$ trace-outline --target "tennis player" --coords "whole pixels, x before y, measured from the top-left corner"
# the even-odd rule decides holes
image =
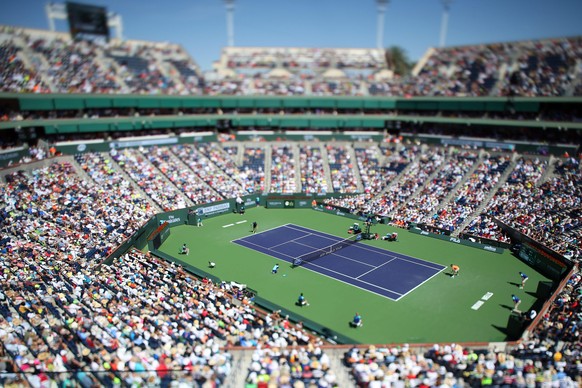
[[[279,268],[279,264],[275,264],[273,268],[272,269],[272,274],[277,274]]]
[[[458,265],[452,264],[451,265],[451,278],[458,276],[460,268]]]
[[[252,233],[256,233],[256,232],[258,228],[258,224],[255,220],[253,223],[252,221]]]

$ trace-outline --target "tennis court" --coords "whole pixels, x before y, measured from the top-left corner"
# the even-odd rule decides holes
[[[285,261],[291,265],[296,258],[301,257],[339,243],[342,249],[331,249],[331,253],[322,256],[317,255],[313,261],[304,261],[300,266],[318,273],[396,301],[400,299],[443,270],[445,266],[368,245],[361,242],[354,244],[342,244],[343,238],[293,224],[287,224],[256,234],[232,241],[240,245]]]

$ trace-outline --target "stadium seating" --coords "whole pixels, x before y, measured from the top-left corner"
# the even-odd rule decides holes
[[[512,176],[496,194],[487,209],[487,213],[496,217],[526,234],[550,247],[557,252],[570,258],[580,258],[580,244],[579,215],[581,203],[580,180],[580,165],[578,160],[569,159],[556,164],[553,177],[540,185],[536,185],[536,181],[541,175],[541,170],[534,164],[525,167]]]
[[[47,92],[48,88],[36,72],[24,65],[23,61],[19,57],[19,48],[15,46],[10,40],[2,41],[0,45],[0,85],[2,85],[2,91],[15,92]]]
[[[226,142],[116,149],[48,160],[49,150],[31,146],[20,171],[9,173],[0,188],[0,385],[6,386],[227,386],[238,373],[248,387],[261,386],[450,386],[579,386],[582,372],[580,361],[581,273],[575,272],[524,341],[501,348],[475,349],[456,344],[437,344],[422,348],[406,345],[355,345],[344,354],[345,371],[334,367],[334,350],[326,341],[276,312],[264,312],[252,305],[250,298],[235,285],[196,278],[181,267],[132,249],[106,266],[102,262],[154,214],[257,192],[357,194],[326,200],[327,206],[339,206],[357,214],[372,213],[384,216],[400,228],[419,222],[451,233],[505,243],[512,242],[493,219],[498,219],[579,265],[582,249],[582,174],[579,160],[409,143],[309,142],[230,142]],[[129,93],[189,95],[438,96],[581,96],[580,67],[582,41],[579,37],[430,49],[415,74],[393,77],[381,49],[225,48],[215,72],[203,74],[182,47],[169,43],[114,41],[104,44],[71,40],[66,34],[0,27],[0,91],[24,93]],[[110,108],[79,111],[0,111],[1,121],[58,117],[77,118],[171,114],[171,109]],[[577,121],[580,113],[524,113],[518,119]],[[93,134],[68,135],[60,133],[55,140],[91,139]],[[457,117],[478,117],[483,112],[456,112]],[[18,140],[2,139],[2,148]],[[498,117],[517,119],[507,112]],[[341,380],[346,372],[353,380]],[[418,116],[438,113],[421,111]]]
[[[394,76],[381,49],[332,49],[257,47],[225,47],[214,71],[203,75],[192,58],[180,46],[169,43],[154,43],[130,41],[114,41],[104,45],[72,41],[67,35],[43,31],[2,27],[0,65],[6,69],[11,65],[11,72],[2,72],[4,77],[11,77],[10,83],[2,82],[2,91],[110,93],[241,95],[321,95],[450,96],[550,96],[579,95],[580,84],[577,80],[582,38],[578,37],[429,49],[422,60],[423,65],[411,75]]]
[[[163,385],[163,381],[223,383],[232,372],[233,354],[220,349],[227,344],[256,349],[258,330],[267,335],[268,348],[258,347],[243,379],[250,385],[265,381],[337,384],[339,371],[332,369],[321,342],[276,314],[263,316],[246,309],[244,303],[235,308],[225,297],[227,293],[246,298],[227,284],[212,285],[206,280],[197,280],[180,268],[133,250],[108,267],[98,267],[101,260],[154,212],[154,202],[161,207],[176,201],[161,202],[155,186],[177,178],[167,171],[178,168],[175,158],[193,165],[192,171],[204,169],[213,176],[196,181],[203,186],[208,184],[219,189],[222,179],[233,179],[238,172],[238,145],[225,143],[223,148],[210,143],[197,148],[179,146],[76,155],[75,165],[68,163],[53,164],[47,168],[9,175],[8,182],[0,186],[6,202],[1,212],[3,238],[0,243],[3,256],[1,276],[8,288],[2,290],[4,302],[0,302],[0,333],[5,351],[5,368],[39,371],[31,376],[2,375],[4,385],[23,378],[32,384],[47,380],[64,383],[70,379],[85,384],[113,385],[117,383]],[[365,348],[351,349],[346,355],[347,367],[358,385],[365,386],[373,381],[418,381],[430,385],[437,381],[519,381],[531,379],[568,382],[578,374],[572,361],[577,355],[572,322],[563,318],[579,312],[578,297],[580,277],[575,274],[535,331],[533,339],[512,351],[491,350],[475,353],[452,344],[426,351],[409,348],[377,348],[374,357]],[[395,183],[409,188],[410,196],[399,197],[394,210],[409,202],[414,203],[430,193],[423,190],[431,175],[434,188],[449,188],[475,164],[473,190],[483,190],[485,182],[498,180],[509,164],[508,156],[485,156],[480,162],[473,151],[381,145],[377,147],[336,143],[321,147],[310,145],[311,154],[308,159],[325,177],[324,154],[332,172],[335,160],[355,154],[358,174],[369,187],[368,197],[386,188],[372,183],[378,178],[374,166],[389,164]],[[565,232],[577,232],[577,193],[561,190],[575,184],[579,164],[569,159],[554,164],[554,177],[544,183],[564,200],[556,224]],[[521,157],[506,177],[503,193],[524,182],[536,183],[544,176],[546,161]],[[161,303],[160,308],[170,309],[190,306],[165,326],[142,316],[149,313],[148,294],[159,300],[160,290],[173,304]],[[265,171],[265,147],[247,146],[243,147],[242,161],[253,174]],[[92,212],[91,223],[77,222],[89,213],[85,199],[93,201],[103,192],[118,193],[113,202]],[[177,289],[203,294],[204,308],[176,295]],[[274,155],[301,160],[300,156],[274,146]],[[192,336],[180,342],[173,329],[191,331]],[[103,372],[97,373],[85,368],[95,362],[102,364]],[[48,196],[38,196],[48,188],[68,184]],[[17,262],[24,257],[30,270],[23,272]],[[413,369],[404,361],[413,354],[417,364]],[[121,205],[127,214],[121,221],[117,210]],[[346,207],[358,209],[358,197]],[[481,371],[480,360],[493,366]],[[51,368],[60,368],[60,375],[49,374]],[[145,335],[146,324],[157,328]],[[320,187],[315,179],[309,190]],[[217,318],[232,325],[224,328]],[[555,328],[556,319],[566,330]],[[87,173],[88,182],[77,174]],[[306,350],[291,347],[295,345],[304,346]],[[387,205],[375,201],[372,206]],[[541,228],[534,222],[531,229]]]
[[[328,190],[327,176],[323,161],[322,152],[321,148],[317,145],[299,144],[299,158],[301,178],[301,191],[310,194],[314,193],[321,194],[325,194]]]

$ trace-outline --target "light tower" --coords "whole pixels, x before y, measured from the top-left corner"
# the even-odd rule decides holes
[[[234,16],[235,0],[224,0],[226,8],[227,36],[227,44],[230,48],[234,46]]]
[[[390,0],[376,0],[378,14],[377,15],[377,29],[376,44],[378,49],[384,49],[384,43],[383,39],[384,35],[384,23],[385,13]]]
[[[439,43],[439,47],[443,47],[445,46],[447,30],[448,26],[448,18],[450,7],[452,3],[453,0],[441,0],[441,1],[443,5],[443,11],[441,25],[440,38]]]

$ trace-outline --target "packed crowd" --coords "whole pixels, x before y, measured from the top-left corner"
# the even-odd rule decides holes
[[[395,147],[380,149],[375,146],[371,146],[364,148],[355,145],[354,149],[357,163],[363,185],[364,193],[369,194],[374,194],[379,193],[397,176],[399,172],[392,168],[392,161],[395,155],[396,163],[402,162],[400,154],[396,151]],[[380,160],[382,157],[382,163]]]
[[[82,385],[164,385],[174,380],[190,385],[210,381],[220,384],[231,371],[232,357],[220,348],[230,345],[258,348],[247,373],[248,384],[316,384],[334,387],[335,378],[326,355],[304,330],[276,312],[265,316],[255,311],[235,285],[198,280],[177,267],[136,251],[122,256],[110,266],[101,265],[103,258],[133,233],[156,211],[113,165],[115,159],[130,176],[141,172],[154,175],[176,167],[169,162],[180,149],[152,148],[147,150],[117,151],[112,155],[91,153],[76,156],[76,161],[91,180],[85,182],[70,163],[55,163],[41,169],[10,174],[0,190],[4,202],[1,208],[0,277],[4,286],[0,292],[0,366],[7,372],[27,371],[31,374],[0,373],[3,385],[26,380],[35,387],[53,381],[63,384],[75,381]],[[500,382],[518,385],[532,381],[566,385],[580,376],[579,324],[580,318],[580,274],[574,274],[534,331],[531,340],[511,352],[491,351],[480,354],[455,346],[436,347],[422,355],[406,347],[399,349],[350,350],[346,356],[355,378],[363,386],[373,386],[378,381],[431,386],[440,381],[461,384]],[[580,164],[575,158],[557,162],[551,179],[537,186],[545,170],[546,161],[521,157],[494,199],[496,216],[505,220],[541,241],[549,241],[554,250],[575,249],[578,242],[562,240],[577,237],[580,213]],[[418,187],[441,166],[451,165],[443,149],[395,148],[383,146],[380,153],[362,147],[355,155],[365,164],[376,158],[394,158],[402,172],[402,161],[411,161],[409,173],[402,176],[404,187]],[[477,168],[484,182],[492,180],[489,173],[508,160],[490,155]],[[211,146],[203,146],[197,158],[229,158]],[[264,163],[263,148],[246,148],[244,154]],[[464,150],[452,156],[457,163],[476,156]],[[159,190],[152,179],[154,186],[142,187],[145,192]],[[160,169],[150,170],[144,164],[148,160]],[[226,148],[226,155],[237,155],[235,148]],[[424,169],[415,169],[417,155]],[[321,156],[312,158],[314,163],[320,162]],[[287,349],[292,344],[303,348]]]
[[[582,54],[582,37],[534,41],[440,48],[431,51],[424,65],[417,74],[378,81],[369,81],[369,95],[401,96],[485,96],[489,95],[504,96],[564,96],[575,92],[572,87],[579,76],[577,64]]]
[[[206,157],[228,176],[235,180],[242,188],[242,191],[247,194],[257,191],[259,188],[246,173],[242,172],[235,162],[236,153],[238,149],[234,150],[228,147],[221,149],[217,143],[205,143],[203,144],[198,144],[197,147]],[[225,195],[226,198],[233,198],[237,195]]]
[[[455,155],[449,156],[437,173],[422,189],[415,197],[410,199],[399,209],[395,213],[393,217],[393,222],[397,224],[422,223],[430,223],[431,218],[435,218],[436,209],[440,207],[445,198],[453,191],[465,176],[472,168],[478,156],[477,152],[469,151],[462,151],[455,150]]]
[[[469,151],[457,152],[449,158],[437,149],[426,152],[395,179],[378,175],[378,161],[374,158],[374,146],[367,149],[355,147],[355,152],[365,193],[353,196],[325,199],[327,205],[343,207],[356,214],[372,213],[384,216],[389,216],[393,225],[406,227],[413,223],[420,223],[450,232],[461,230],[462,235],[468,238],[510,242],[509,238],[491,217],[495,217],[535,239],[546,244],[552,249],[568,258],[578,259],[582,250],[580,228],[582,221],[579,162],[572,158],[567,161],[558,161],[552,178],[543,183],[539,182],[546,172],[548,162],[547,158],[522,157],[516,160],[510,172],[505,171],[512,164],[509,156],[501,154],[483,156],[471,174],[467,175],[477,161],[477,154]],[[499,181],[504,174],[508,175],[504,182]],[[463,179],[460,189],[455,187]],[[385,184],[389,188],[385,189],[378,182]],[[451,196],[447,204],[442,201]],[[426,180],[435,173],[430,181]],[[479,210],[483,214],[475,214]]]
[[[580,162],[573,158],[558,162],[552,178],[538,186],[517,183],[513,185],[509,183],[500,189],[491,205],[488,209],[488,213],[497,217],[504,222],[546,245],[555,251],[567,257],[578,259],[582,251],[582,242],[580,238],[580,211],[582,197],[580,171]]]
[[[122,56],[112,56],[110,57],[117,62],[119,67],[119,76],[124,82],[129,92],[143,94],[178,94],[175,80],[164,74],[161,70],[157,62],[151,59],[146,59],[138,57]]]
[[[436,49],[429,58],[420,72],[420,79],[427,80],[436,80],[431,89],[427,91],[429,95],[443,95],[447,96],[458,95],[479,96],[488,95],[496,82],[500,72],[502,64],[508,63],[511,58],[511,47],[505,44],[491,45],[462,46],[458,47]]]
[[[443,164],[446,157],[446,149],[440,148],[430,149],[420,155],[420,157],[412,162],[409,169],[403,173],[399,179],[385,191],[380,195],[372,200],[367,211],[386,216],[393,213],[402,206],[421,188],[425,185],[427,181]],[[395,224],[398,225],[405,221],[395,220]]]
[[[78,93],[117,93],[121,91],[121,87],[117,80],[115,68],[105,65],[97,59],[97,45],[88,41],[75,41],[59,39],[36,39],[29,42],[30,49],[35,53],[42,55],[48,63],[46,74],[54,88],[53,92]]]
[[[332,185],[334,192],[349,193],[354,193],[358,191],[358,187],[356,174],[354,170],[355,166],[351,158],[350,149],[344,145],[339,144],[333,145],[329,143],[326,147],[327,155],[331,173]]]
[[[45,93],[50,91],[47,86],[42,80],[40,76],[33,70],[26,66],[23,61],[19,58],[19,50],[11,41],[0,41],[0,91],[10,92],[39,93]]]
[[[265,153],[263,149],[264,148],[248,146],[249,147],[244,147],[241,170],[248,181],[254,183],[255,190],[261,191],[265,191]]]
[[[3,286],[0,292],[0,380],[4,386],[27,382],[34,386],[44,386],[52,382],[85,386],[147,385],[166,386],[173,380],[189,385],[211,381],[219,385],[231,370],[231,355],[219,348],[228,345],[246,346],[269,345],[308,345],[313,340],[302,328],[294,326],[276,313],[265,316],[257,314],[239,288],[224,282],[216,285],[206,279],[198,280],[178,267],[136,251],[124,255],[109,265],[102,265],[102,260],[155,213],[149,204],[112,165],[112,158],[101,154],[77,155],[76,160],[92,182],[84,181],[70,163],[53,163],[49,167],[7,175],[7,183],[0,185],[3,204],[1,209],[0,276]]]
[[[219,349],[220,338],[205,322],[215,312],[209,307],[202,307],[215,288],[191,278],[180,269],[137,252],[125,255],[111,266],[86,265],[82,261],[52,260],[47,262],[39,261],[43,252],[30,252],[26,258],[28,271],[23,272],[22,268],[9,269],[18,261],[13,258],[3,266],[7,282],[10,286],[5,290],[1,323],[3,344],[17,371],[27,372],[24,376],[32,386],[45,386],[51,382],[62,384],[78,384],[83,387],[132,385],[167,386],[172,380],[191,385],[208,381],[219,383],[230,373],[230,354]],[[181,315],[172,298],[178,296],[184,303]],[[2,374],[8,387],[12,378],[22,378],[22,375]],[[30,251],[25,248],[14,248],[13,254]]]
[[[178,187],[183,188],[187,195],[191,196],[196,200],[199,193],[204,190],[200,186],[199,178],[190,170],[170,168],[173,166],[172,161],[166,162],[164,159],[170,160],[170,156],[166,157],[168,151],[158,148],[146,150],[142,148],[139,150],[133,149],[113,150],[113,159],[122,169],[162,210],[167,211],[187,207],[188,203]],[[154,165],[156,162],[158,166]]]
[[[330,357],[319,347],[309,343],[307,347],[295,348],[291,349],[276,347],[257,348],[253,353],[251,363],[246,381],[249,388],[262,386],[287,388],[304,386],[329,387],[337,387],[337,378],[330,366]]]
[[[529,169],[525,169],[515,176],[513,180],[506,183],[500,188],[486,208],[486,212],[538,241],[542,242],[555,251],[570,258],[579,259],[582,247],[580,237],[580,210],[582,198],[582,185],[579,160],[572,158],[565,161],[561,160],[557,162],[552,177],[539,185],[534,184],[541,173],[533,162]]]
[[[462,226],[462,225],[479,207],[498,183],[502,175],[510,163],[510,157],[505,155],[497,156],[486,156],[471,176],[466,181],[460,189],[455,193],[455,197],[436,212],[428,224],[451,232]]]
[[[14,42],[2,44],[6,51],[0,50],[0,62],[0,66],[10,66],[10,71],[2,72],[13,79],[10,83],[4,81],[1,85],[3,91],[34,92],[111,93],[171,94],[201,94],[203,83],[198,67],[186,52],[179,46],[167,43],[163,44],[127,41],[111,43],[96,41],[73,40],[64,34],[20,29],[2,28],[0,40],[8,42],[9,38],[16,38]],[[25,69],[19,55],[26,58],[34,70]]]
[[[101,184],[94,186],[79,177],[71,163],[62,163],[35,170],[31,174],[19,172],[7,176],[8,184],[3,186],[3,221],[9,223],[6,227],[10,234],[18,236],[22,233],[25,241],[46,244],[71,257],[82,257],[88,260],[101,260],[126,239],[135,233],[153,214],[150,204],[123,180],[117,180],[114,176],[103,179],[97,177],[109,169],[106,165],[100,166],[101,171],[93,174]],[[110,192],[104,189],[109,186],[116,188]],[[109,197],[105,197],[103,193],[108,193]]]
[[[501,154],[484,156],[470,176],[466,176],[478,156],[472,151],[454,150],[448,158],[444,148],[436,148],[420,153],[420,148],[404,146],[396,147],[357,146],[353,149],[357,166],[350,164],[351,148],[344,145],[327,145],[322,148],[326,153],[334,192],[351,193],[357,189],[356,167],[365,191],[355,196],[328,199],[327,204],[343,207],[355,212],[372,213],[391,217],[392,224],[405,227],[411,223],[422,223],[452,232],[462,227],[461,233],[467,237],[509,242],[508,238],[491,218],[496,217],[540,241],[548,241],[550,247],[569,258],[579,258],[581,214],[577,198],[579,181],[576,159],[558,163],[555,168],[555,177],[540,185],[539,181],[545,173],[548,163],[546,158],[520,157],[497,193],[493,194],[510,162],[509,157]],[[194,147],[189,145],[135,150],[112,151],[111,160],[97,154],[79,155],[79,163],[92,175],[97,175],[103,167],[106,174],[117,174],[110,162],[115,161],[161,209],[174,209],[191,204],[206,203],[264,189],[264,147],[244,147],[240,169],[234,161],[239,147],[227,147],[224,151],[216,144]],[[301,146],[295,159],[292,146],[272,146],[271,192],[296,192],[295,162],[299,163],[301,191],[320,193],[327,189],[323,155],[318,147]],[[557,192],[562,196],[559,200],[550,198]],[[463,177],[464,182],[460,188],[454,188]],[[160,189],[165,187],[163,197],[158,194]],[[528,211],[533,206],[540,214]],[[447,203],[443,203],[443,198],[452,198]],[[184,162],[190,168],[182,168]],[[426,180],[434,174],[431,182]],[[484,214],[475,214],[480,209]]]
[[[298,192],[296,174],[295,153],[297,149],[293,144],[279,144],[271,146],[271,174],[270,191],[276,193],[293,193]]]
[[[306,94],[306,84],[302,79],[294,77],[290,79],[271,79],[259,77],[255,77],[252,83],[243,83],[243,87],[247,85],[249,89],[245,88],[240,92],[244,95],[255,95],[253,94],[264,95],[288,96],[295,95],[302,95]]]
[[[220,63],[231,69],[264,68],[307,69],[349,68],[354,69],[381,69],[385,67],[386,61],[382,50],[372,49],[329,49],[307,48],[262,48],[228,47],[223,50]]]
[[[99,44],[72,40],[62,34],[34,32],[3,27],[4,41],[19,37],[0,49],[0,68],[12,70],[1,73],[11,81],[1,83],[1,91],[106,93],[241,95],[374,95],[397,96],[560,96],[578,93],[580,83],[577,64],[582,56],[581,37],[430,49],[423,67],[414,75],[392,76],[383,51],[374,49],[257,48],[228,47],[224,49],[215,71],[202,75],[193,59],[178,45],[128,41]],[[17,56],[27,56],[34,70],[28,70]]]
[[[299,162],[301,182],[301,192],[308,194],[325,194],[328,190],[328,182],[326,176],[321,148],[317,145],[299,144]]]
[[[317,96],[330,96],[336,95],[359,96],[363,95],[361,82],[357,80],[350,80],[347,79],[343,80],[324,80],[319,82],[315,82],[311,84],[311,94]]]
[[[569,93],[575,79],[579,59],[582,54],[582,38],[577,38],[555,40],[524,43],[512,68],[506,74],[501,89],[505,95],[520,96],[562,96]]]
[[[199,179],[198,190],[198,194],[194,195],[188,195],[190,199],[200,204],[210,198],[210,202],[227,198],[234,198],[243,193],[243,188],[240,183],[235,180],[238,174],[238,169],[232,164],[228,172],[223,170],[218,166],[207,156],[209,152],[213,152],[213,160],[217,161],[221,161],[224,167],[228,162],[225,157],[221,155],[217,149],[205,144],[185,144],[171,147],[172,153],[178,157],[181,162],[186,164],[190,169]],[[197,180],[186,178],[190,185],[195,185]],[[203,188],[207,187],[220,194],[217,196],[213,193]],[[200,179],[206,184],[201,184]],[[182,186],[186,192],[185,186]]]

